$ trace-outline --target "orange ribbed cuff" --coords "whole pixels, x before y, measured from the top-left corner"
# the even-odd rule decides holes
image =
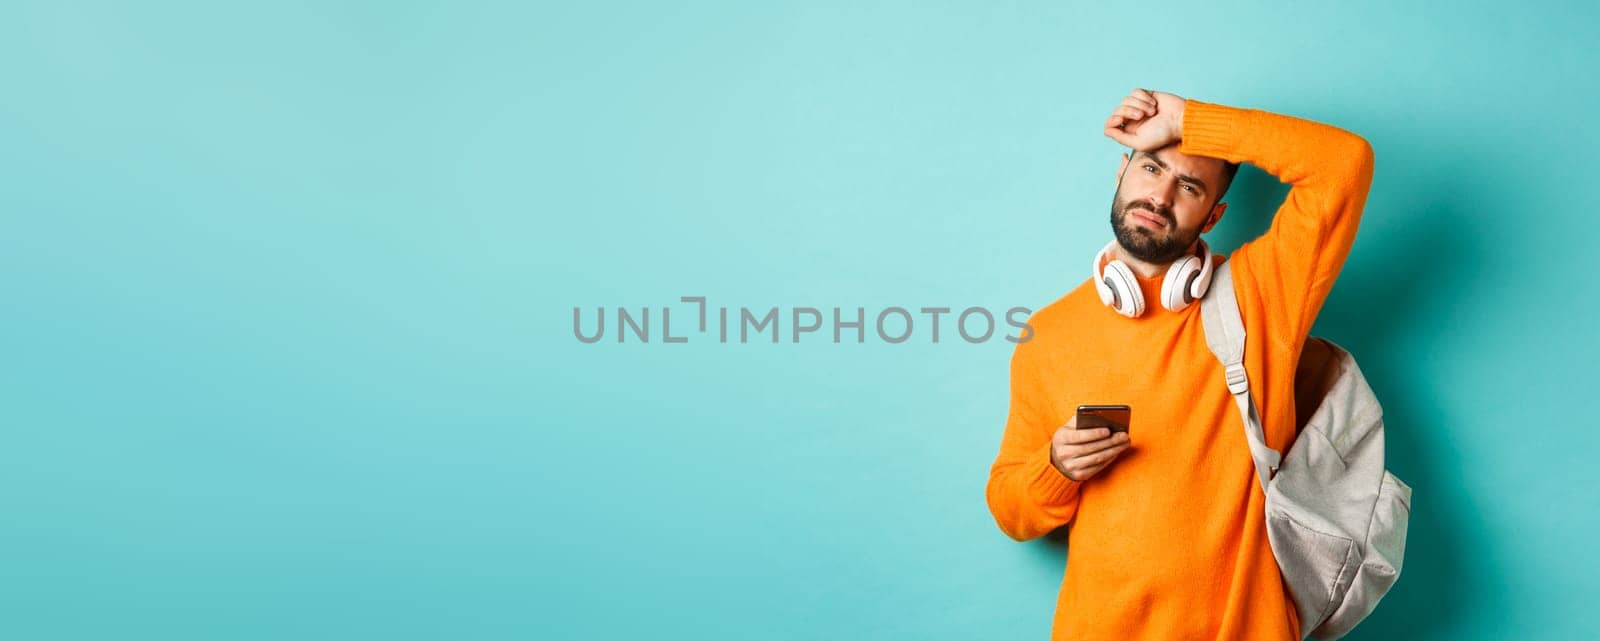
[[[1233,162],[1240,162],[1238,151],[1241,131],[1246,127],[1251,112],[1247,110],[1194,100],[1187,100],[1184,107],[1181,138],[1179,150],[1183,154],[1220,158]]]
[[[1059,505],[1071,498],[1078,490],[1080,482],[1071,480],[1054,467],[1050,458],[1050,444],[1046,443],[1043,448],[1032,456],[1026,464],[1025,471],[1030,493],[1042,504]]]

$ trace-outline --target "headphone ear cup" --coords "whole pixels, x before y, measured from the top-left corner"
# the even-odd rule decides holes
[[[1128,317],[1137,317],[1143,314],[1145,308],[1141,290],[1130,269],[1120,261],[1113,261],[1106,265],[1104,272],[1106,284],[1113,292],[1116,302],[1115,308],[1118,313]]]
[[[1102,303],[1109,307],[1115,307],[1116,298],[1113,292],[1102,273],[1101,262],[1105,254],[1105,250],[1102,250],[1095,258],[1094,268],[1091,279]]]
[[[1198,300],[1204,297],[1209,289],[1213,274],[1213,256],[1203,239],[1200,243],[1201,251],[1201,268],[1196,278],[1190,287],[1192,300]]]
[[[1162,305],[1167,309],[1174,312],[1183,310],[1193,302],[1191,285],[1201,272],[1201,260],[1195,256],[1189,255],[1181,258],[1172,264],[1163,280],[1161,291]]]

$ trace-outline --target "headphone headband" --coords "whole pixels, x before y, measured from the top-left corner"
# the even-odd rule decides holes
[[[1114,239],[1095,255],[1092,278],[1097,292],[1103,304],[1128,317],[1141,317],[1145,309],[1143,293],[1137,278],[1130,267],[1118,259],[1106,260],[1118,243]],[[1182,311],[1195,301],[1204,297],[1209,288],[1213,273],[1213,258],[1208,244],[1202,238],[1197,244],[1199,255],[1186,255],[1174,261],[1163,278],[1161,289],[1161,302],[1163,307],[1174,312]]]

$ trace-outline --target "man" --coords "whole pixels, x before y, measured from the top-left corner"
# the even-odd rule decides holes
[[[1135,152],[1122,158],[1110,219],[1116,240],[1094,264],[1098,275],[1114,260],[1124,263],[1147,305],[1131,318],[1103,303],[1093,277],[1031,317],[1034,339],[1018,345],[1012,357],[1010,411],[987,487],[987,503],[1002,532],[1021,542],[1069,526],[1068,560],[1056,607],[1051,638],[1080,640],[1177,639],[1300,639],[1299,622],[1267,540],[1263,491],[1257,479],[1238,411],[1224,383],[1223,368],[1206,345],[1199,304],[1159,304],[1170,264],[1204,252],[1199,236],[1217,223],[1227,206],[1220,200],[1238,163],[1249,162],[1293,185],[1266,233],[1228,256],[1249,343],[1244,364],[1271,446],[1283,452],[1295,437],[1294,376],[1302,345],[1351,248],[1373,173],[1372,149],[1361,137],[1333,127],[1282,115],[1210,104],[1166,93],[1134,90],[1106,121],[1105,134]],[[1130,431],[1112,436],[1106,428],[1078,429],[1075,410],[1079,404],[1120,404],[1132,407]]]

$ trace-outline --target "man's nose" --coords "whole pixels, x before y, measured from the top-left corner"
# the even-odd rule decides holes
[[[1172,185],[1161,185],[1151,192],[1150,197],[1151,203],[1158,208],[1162,208],[1169,207],[1172,203]]]

